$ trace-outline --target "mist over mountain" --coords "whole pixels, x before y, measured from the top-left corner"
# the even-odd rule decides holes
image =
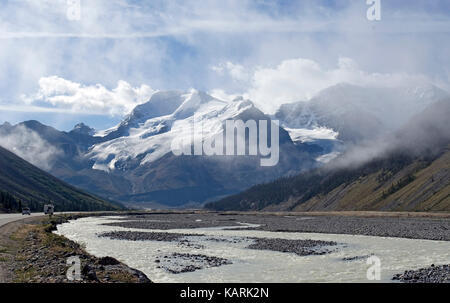
[[[367,139],[372,140],[378,136],[397,129],[414,116],[436,101],[441,100],[450,96],[447,92],[431,84],[387,87],[365,86],[360,86],[342,83],[323,90],[310,100],[282,105],[273,117],[283,121],[283,126],[291,128],[308,128],[313,129],[319,126],[330,128],[339,133],[338,138],[348,142],[357,143]]]
[[[35,121],[27,121],[14,126],[0,126],[0,134],[7,136],[15,129],[23,127],[38,134],[46,142],[62,153],[52,157],[52,165],[46,168],[49,172],[72,184],[107,198],[129,203],[141,207],[199,205],[205,201],[229,194],[238,192],[255,184],[272,180],[282,176],[295,174],[319,165],[315,158],[329,152],[318,145],[312,144],[294,143],[288,133],[283,128],[279,128],[279,161],[272,167],[261,166],[262,155],[223,156],[189,155],[176,156],[172,152],[172,145],[175,140],[188,142],[191,138],[193,124],[202,125],[202,140],[226,137],[225,122],[230,120],[255,121],[263,120],[268,122],[269,129],[275,127],[270,118],[258,109],[251,101],[238,98],[230,102],[217,99],[203,92],[191,90],[186,92],[180,91],[164,91],[154,93],[148,102],[139,105],[116,126],[107,130],[94,132],[89,126],[79,123],[71,132],[61,132]],[[246,137],[247,152],[250,147],[249,138]],[[260,131],[257,125],[256,134]]]
[[[206,202],[239,192],[257,184],[269,182],[281,177],[289,177],[325,165],[322,169],[358,167],[399,147],[422,154],[425,150],[416,144],[419,135],[423,146],[430,147],[436,142],[446,141],[446,110],[432,107],[448,93],[432,85],[404,87],[365,87],[346,84],[339,84],[323,90],[311,100],[282,105],[275,115],[267,116],[250,101],[240,97],[230,101],[221,100],[198,90],[180,91],[161,91],[153,93],[149,100],[137,106],[116,126],[99,132],[81,122],[68,132],[62,132],[35,121],[26,121],[16,125],[4,124],[0,126],[1,145],[14,152],[67,182],[106,198],[120,201],[139,207],[197,207]],[[273,120],[279,120],[279,162],[273,167],[261,166],[261,155],[229,156],[173,155],[173,142],[188,142],[195,146],[194,124],[201,125],[201,140],[214,140],[226,137],[225,122],[230,120],[254,121],[267,120],[270,128],[274,127]],[[24,131],[35,138],[32,144],[25,140]],[[246,151],[250,149],[250,140],[245,137]]]
[[[448,118],[450,114],[450,98],[430,104],[426,109],[412,117],[400,128],[373,141],[358,145],[353,145],[344,153],[329,163],[317,169],[287,178],[282,178],[270,183],[255,186],[243,192],[206,205],[208,209],[223,210],[291,210],[300,211],[323,210],[380,210],[417,211],[422,210],[446,211],[450,210],[450,123]]]
[[[26,127],[25,125],[21,124],[14,127],[8,124],[4,124],[0,129],[1,139],[1,146],[15,153],[22,158],[39,167],[47,170],[51,168],[55,162],[55,158],[62,154],[61,150],[44,139],[35,131]]]

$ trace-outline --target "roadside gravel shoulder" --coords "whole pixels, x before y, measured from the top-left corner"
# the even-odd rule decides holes
[[[61,236],[52,233],[58,223],[64,222],[67,218],[56,215],[51,221],[46,218],[30,218],[10,223],[0,227],[0,282],[45,283],[63,283],[70,282],[93,283],[143,283],[152,282],[141,272],[131,268],[115,259],[110,257],[98,258],[87,253],[82,246]],[[76,256],[80,259],[81,281],[69,281],[66,276],[66,272],[71,265],[67,265],[67,258]]]
[[[32,224],[38,221],[43,218],[34,217],[26,218],[21,220],[8,223],[0,227],[0,283],[4,283],[11,282],[13,278],[12,272],[10,270],[8,265],[13,261],[14,255],[18,248],[18,243],[11,238],[11,235],[17,231],[20,227],[26,224]]]

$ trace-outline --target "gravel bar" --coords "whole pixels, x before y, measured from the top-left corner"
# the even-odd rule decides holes
[[[427,268],[423,268],[416,270],[410,270],[406,271],[402,274],[398,274],[394,276],[392,280],[397,280],[401,282],[408,283],[450,283],[450,265],[444,265],[438,266],[432,265]]]
[[[114,226],[128,228],[151,229],[167,230],[172,229],[188,229],[210,227],[234,226],[238,227],[242,227],[243,226],[233,221],[222,221],[207,219],[204,220],[198,219],[193,220],[193,218],[187,217],[180,217],[173,221],[162,220],[158,221],[154,220],[121,220],[121,222],[107,223],[101,224],[108,226]],[[202,220],[200,221],[194,221],[196,220]]]
[[[247,247],[251,249],[264,250],[268,250],[281,252],[288,253],[294,253],[300,256],[315,255],[321,255],[326,254],[332,251],[325,247],[334,246],[338,244],[333,241],[307,240],[293,240],[273,238],[254,238],[255,242]]]
[[[155,260],[156,263],[159,263],[159,267],[171,273],[176,274],[187,272],[191,272],[202,269],[207,268],[214,267],[218,267],[223,265],[232,264],[232,262],[226,259],[218,257],[213,256],[209,256],[201,254],[177,253],[173,253],[171,254],[162,256]]]
[[[152,214],[127,217],[120,222],[107,224],[108,225],[130,228],[155,229],[182,229],[224,226],[234,226],[242,228],[241,222],[261,225],[257,227],[247,229],[271,231],[298,232],[327,233],[394,237],[450,241],[450,218],[399,217],[386,216],[374,217],[364,217],[331,215],[315,216],[296,215],[286,216],[263,214],[239,214],[205,213],[185,214],[169,213],[167,214]]]
[[[165,242],[181,241],[184,237],[191,236],[198,236],[200,235],[190,234],[173,233],[151,232],[145,232],[123,231],[114,231],[112,232],[108,232],[97,235],[100,237],[106,237],[112,239],[126,240],[135,241],[167,241]]]

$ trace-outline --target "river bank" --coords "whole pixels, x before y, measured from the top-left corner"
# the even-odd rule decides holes
[[[10,223],[0,228],[0,282],[35,283],[62,283],[69,282],[92,283],[146,283],[151,282],[143,273],[138,270],[133,269],[111,257],[98,258],[86,252],[82,245],[58,235],[51,232],[56,229],[56,225],[65,222],[69,219],[74,219],[78,216],[55,216],[52,220],[40,217],[27,219]],[[72,263],[67,260],[72,257],[77,257],[80,261],[80,280],[69,280],[66,274]]]
[[[298,213],[294,214],[276,213],[221,213],[198,211],[168,212],[114,213],[55,216],[52,221],[40,218],[28,218],[22,221],[10,223],[0,228],[0,282],[69,282],[66,276],[68,258],[77,255],[81,261],[82,283],[150,282],[146,275],[155,278],[156,282],[171,281],[161,271],[175,275],[192,275],[194,279],[211,270],[223,271],[231,277],[235,274],[227,268],[239,265],[252,264],[251,255],[266,260],[265,251],[271,251],[274,257],[285,258],[295,266],[305,266],[293,254],[312,259],[331,255],[339,262],[331,262],[328,266],[338,266],[344,270],[354,267],[362,271],[367,258],[373,255],[379,245],[387,245],[387,237],[398,238],[399,245],[410,245],[406,239],[450,241],[450,218],[445,214],[403,214],[382,213],[334,214]],[[421,261],[420,267],[398,265],[401,270],[393,271],[387,279],[403,282],[450,282],[450,255],[437,265]],[[51,233],[62,223],[93,216],[107,215],[92,226],[88,224],[79,230],[93,228],[96,232],[87,238],[87,242],[104,238],[105,244],[91,251],[91,244],[86,247],[84,241]],[[360,243],[352,243],[353,237],[375,236],[385,240],[358,251],[349,251],[343,244],[347,243],[351,247]],[[421,258],[427,258],[427,244],[420,242],[424,249]],[[122,245],[136,247],[129,252],[122,251]],[[311,234],[315,240],[308,236],[296,238],[297,233]],[[110,215],[121,215],[113,220],[107,219]],[[226,244],[221,253],[220,243]],[[334,233],[339,243],[334,243]],[[145,253],[140,253],[138,249],[143,249]],[[137,258],[129,257],[136,253]],[[136,258],[143,260],[135,263]],[[258,267],[257,261],[252,266]],[[317,269],[311,268],[312,273]]]
[[[382,282],[396,282],[391,278],[404,272],[429,267],[433,264],[443,265],[450,263],[450,242],[446,240],[449,218],[442,216],[355,216],[337,215],[333,216],[270,214],[186,212],[180,213],[159,213],[79,219],[59,226],[57,233],[81,243],[86,243],[87,250],[97,256],[111,255],[135,268],[141,270],[157,282],[362,282],[366,281],[367,261],[373,256],[382,260]],[[449,276],[444,266],[432,281],[445,282]],[[425,279],[413,278],[409,282],[421,282]]]

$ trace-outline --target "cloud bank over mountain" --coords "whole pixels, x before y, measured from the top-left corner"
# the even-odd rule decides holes
[[[152,88],[144,84],[139,87],[133,87],[125,81],[121,80],[117,82],[117,87],[110,90],[100,84],[92,85],[84,85],[55,76],[44,77],[39,80],[39,88],[38,92],[29,96],[24,96],[23,99],[26,104],[41,103],[48,104],[57,108],[64,108],[76,112],[86,112],[111,115],[117,115],[122,116],[128,113],[137,105],[147,101],[155,91]]]
[[[372,73],[362,70],[353,59],[342,57],[338,61],[335,67],[328,69],[313,60],[302,58],[285,60],[274,66],[259,66],[253,69],[244,67],[243,65],[226,62],[211,67],[216,73],[240,83],[245,89],[239,93],[230,93],[220,88],[212,89],[209,93],[219,99],[231,101],[241,95],[251,100],[262,110],[268,114],[273,114],[283,104],[301,101],[307,101],[311,99],[324,89],[343,83],[370,88],[409,88],[436,85],[431,78],[423,74],[405,73]],[[100,84],[92,85],[86,85],[56,76],[42,77],[39,81],[39,88],[37,92],[22,97],[23,105],[36,106],[41,106],[46,109],[63,110],[76,113],[83,113],[122,117],[130,112],[135,106],[147,102],[155,91],[149,84],[142,84],[136,87],[123,80],[119,80],[115,88],[109,89]]]
[[[386,88],[420,86],[433,83],[431,79],[424,74],[402,73],[372,73],[362,70],[352,58],[340,57],[336,67],[328,69],[321,66],[318,62],[304,58],[284,60],[275,66],[271,67],[258,66],[251,73],[241,65],[228,62],[213,68],[219,73],[226,74],[236,81],[242,81],[248,86],[247,90],[242,92],[245,97],[252,100],[268,113],[274,113],[281,104],[299,101],[305,101],[309,100],[322,90],[340,83],[344,83],[368,87],[382,87]],[[215,92],[220,94],[220,89]]]
[[[245,94],[265,110],[272,111],[282,102],[296,101],[309,98],[319,90],[336,83],[337,78],[352,83],[359,76],[391,75],[389,81],[403,73],[408,76],[424,75],[437,85],[448,90],[450,75],[449,2],[444,0],[428,1],[383,1],[381,21],[372,23],[366,19],[367,6],[365,1],[280,1],[133,1],[129,0],[115,1],[100,0],[82,1],[80,20],[67,19],[68,2],[64,0],[29,0],[25,1],[3,1],[0,5],[0,69],[5,72],[0,75],[0,120],[15,123],[32,118],[40,105],[57,105],[61,118],[55,119],[55,112],[40,116],[41,120],[61,129],[69,129],[76,122],[68,119],[67,113],[82,112],[103,113],[105,118],[96,119],[94,128],[109,128],[118,121],[112,120],[110,115],[129,110],[129,103],[138,103],[143,94],[141,84],[160,90],[187,90],[191,88],[233,96]],[[54,76],[80,85],[80,93],[43,95],[44,99],[24,106],[22,96],[32,97],[41,90],[41,80]],[[131,88],[123,87],[125,94],[131,93],[129,102],[121,106],[121,94],[112,90],[121,89],[121,80],[127,82]],[[112,98],[110,109],[105,103],[104,98]],[[89,99],[91,104],[84,104],[81,97]],[[105,88],[91,88],[98,84]]]

